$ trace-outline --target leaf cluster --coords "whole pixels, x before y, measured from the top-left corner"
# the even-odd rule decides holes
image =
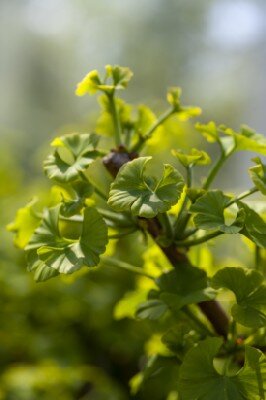
[[[51,203],[36,211],[36,199],[18,211],[14,222],[8,228],[15,233],[15,244],[25,249],[28,269],[34,272],[36,281],[44,281],[62,274],[71,274],[83,267],[107,266],[123,269],[137,276],[135,290],[125,295],[117,317],[127,316],[150,321],[153,330],[159,330],[167,350],[166,354],[153,357],[134,382],[134,391],[141,390],[160,369],[174,372],[174,384],[166,385],[162,398],[178,395],[183,400],[233,399],[264,400],[266,375],[265,358],[254,338],[257,329],[261,329],[260,337],[265,336],[266,314],[266,290],[264,276],[264,254],[266,246],[266,223],[264,214],[257,211],[256,203],[247,203],[246,198],[255,193],[266,194],[266,166],[259,157],[253,158],[255,165],[248,169],[253,186],[238,195],[211,188],[226,161],[237,152],[244,150],[266,156],[266,138],[245,125],[238,131],[212,122],[195,124],[195,128],[209,142],[218,146],[220,153],[215,163],[206,151],[194,148],[187,152],[178,148],[169,150],[174,162],[164,164],[160,174],[152,172],[152,156],[141,154],[152,135],[161,134],[166,122],[173,117],[183,122],[200,114],[200,108],[181,105],[181,89],[174,87],[169,89],[167,96],[169,108],[158,116],[145,105],[140,105],[134,114],[131,106],[116,96],[117,91],[126,88],[132,76],[129,68],[107,65],[104,78],[94,69],[77,85],[76,94],[80,96],[101,92],[102,113],[95,128],[98,133],[74,133],[55,138],[51,144],[53,151],[44,162],[44,172],[56,189],[57,195]],[[225,235],[244,237],[254,254],[254,264],[243,267],[228,266],[220,268],[213,277],[199,265],[192,265],[194,247],[201,248],[216,238]],[[146,245],[147,255],[155,245],[158,253],[151,263],[144,254],[142,267],[118,258],[110,257],[109,248],[113,241],[119,245],[121,239],[130,235],[134,241],[141,239]],[[228,306],[227,325],[219,329],[221,313],[209,312],[208,304],[220,308],[214,300],[225,290],[232,292],[234,297]],[[100,185],[90,168],[101,169],[103,164],[112,175],[112,181],[102,190]],[[102,130],[112,135],[115,146],[107,152],[99,134],[99,123]],[[200,185],[195,185],[192,172],[202,166],[210,166]]]

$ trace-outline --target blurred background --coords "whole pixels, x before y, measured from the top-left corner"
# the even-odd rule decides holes
[[[134,77],[124,98],[133,103],[146,103],[156,111],[164,109],[166,87],[177,85],[182,87],[184,104],[199,105],[203,110],[202,121],[214,120],[237,129],[243,122],[264,134],[266,92],[266,2],[262,0],[143,0],[139,2],[131,0],[0,0],[0,179],[0,220],[1,226],[0,257],[0,299],[1,303],[0,332],[0,399],[16,400],[55,399],[93,399],[112,400],[131,398],[126,382],[138,371],[145,342],[150,333],[150,327],[127,319],[115,322],[112,317],[113,306],[122,295],[133,286],[132,277],[108,270],[82,276],[72,282],[59,280],[39,285],[32,282],[32,276],[26,273],[23,255],[13,248],[11,235],[5,232],[5,226],[14,216],[16,208],[28,201],[34,193],[46,190],[47,182],[42,176],[41,162],[48,150],[49,142],[57,133],[84,127],[93,128],[98,106],[94,97],[77,98],[74,94],[76,84],[91,69],[103,70],[105,64],[118,64],[130,67],[134,72]],[[239,175],[239,166],[249,165],[250,156],[242,153],[228,167],[229,180],[224,183],[230,189],[242,189],[248,181],[248,176]],[[139,398],[157,398],[147,393]],[[138,254],[135,263],[141,263]]]

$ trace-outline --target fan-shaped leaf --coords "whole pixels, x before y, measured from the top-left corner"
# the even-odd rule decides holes
[[[159,213],[167,211],[174,204],[179,200],[184,186],[184,180],[177,170],[167,164],[164,165],[164,171],[161,179],[157,179],[145,176],[144,173],[147,162],[152,158],[150,157],[140,157],[124,165],[120,170],[116,178],[111,187],[108,203],[117,211],[126,211],[131,210],[132,214],[148,218],[152,218]]]
[[[88,94],[93,95],[98,91],[102,91],[107,93],[111,93],[114,89],[124,89],[127,85],[133,75],[132,71],[126,67],[121,67],[117,65],[112,66],[110,65],[106,65],[106,75],[104,79],[100,78],[99,72],[96,70],[91,71],[84,77],[82,81],[78,83],[76,90],[76,95],[81,96]]]
[[[17,246],[22,249],[27,245],[34,231],[38,226],[40,222],[40,218],[34,210],[33,208],[37,201],[38,200],[34,199],[24,207],[19,209],[17,212],[14,222],[8,224],[7,229],[10,231],[15,233],[15,237],[14,241]]]
[[[155,319],[159,318],[169,309],[174,313],[179,311],[184,306],[191,304],[209,300],[214,298],[214,291],[207,287],[207,276],[204,270],[187,265],[182,266],[177,269],[171,270],[161,275],[156,281],[159,290],[152,290],[149,294],[149,300],[139,306],[137,314],[140,318],[144,318]]]
[[[74,240],[63,237],[59,228],[59,223],[60,205],[46,210],[42,223],[36,230],[26,248],[28,252],[28,257],[29,269],[38,269],[37,274],[48,276],[50,272],[46,268],[52,268],[61,273],[71,273],[83,266],[93,267],[99,263],[99,255],[104,252],[107,241],[107,228],[102,218],[95,208],[86,208],[84,212],[84,217],[81,234],[79,240]]]
[[[189,154],[185,154],[182,150],[173,150],[172,153],[179,161],[184,167],[187,167],[195,165],[205,165],[210,164],[211,160],[209,156],[205,151],[201,151],[194,148],[192,148],[190,153]]]
[[[222,232],[230,234],[234,234],[239,232],[243,228],[244,222],[244,212],[240,210],[238,213],[237,217],[233,223],[229,225],[226,224],[224,214],[224,210],[227,204],[230,200],[230,197],[224,195],[222,191],[216,190],[208,192],[196,200],[196,202],[191,206],[190,211],[195,212],[194,223],[199,229],[208,230],[216,229]]]
[[[48,156],[44,163],[44,170],[49,179],[52,179],[60,183],[72,182],[78,178],[80,173],[86,170],[87,168],[100,154],[96,149],[100,137],[95,134],[82,134],[75,133],[55,138],[51,145],[57,148],[54,154]],[[61,152],[57,150],[61,148]],[[62,154],[62,150],[64,150],[64,154]]]
[[[231,312],[235,320],[243,325],[250,327],[262,327],[266,325],[266,286],[263,282],[263,277],[258,271],[241,268],[228,268],[230,267],[219,270],[212,279],[212,286],[216,288],[227,288],[235,293],[237,304],[233,306]]]
[[[214,367],[213,361],[219,350],[222,344],[222,339],[218,338],[209,338],[199,343],[198,346],[188,351],[180,368],[178,389],[183,400],[258,400],[263,399],[265,390],[262,386],[261,381],[258,381],[258,370],[265,381],[266,376],[266,367],[265,358],[262,353],[255,349],[251,348],[246,349],[245,365],[234,375],[219,374]],[[261,396],[263,390],[263,398]]]

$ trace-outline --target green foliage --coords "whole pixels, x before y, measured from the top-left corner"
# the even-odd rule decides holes
[[[185,167],[191,167],[195,165],[207,165],[211,163],[211,160],[208,154],[204,151],[198,150],[193,148],[190,153],[191,154],[186,154],[181,150],[177,150],[179,151],[173,150],[172,153],[173,155],[178,158],[179,162]]]
[[[104,252],[107,241],[107,228],[105,223],[101,216],[95,208],[85,208],[81,234],[78,240],[64,237],[61,232],[59,227],[60,205],[53,208],[45,210],[43,219],[41,224],[35,231],[25,249],[28,255],[28,266],[29,270],[35,270],[35,276],[37,281],[45,280],[62,273],[67,274],[79,270],[82,266],[93,267],[99,263],[99,255]]]
[[[168,164],[164,165],[164,170],[161,178],[157,179],[152,176],[148,176],[144,175],[146,165],[152,157],[141,157],[128,163],[122,167],[111,186],[108,204],[117,211],[127,211],[131,210],[132,214],[147,218],[151,218],[170,209],[170,207],[176,203],[180,197],[184,186],[184,181],[181,175],[173,167]]]
[[[98,135],[92,134],[77,134],[75,133],[54,139],[51,145],[57,149],[54,153],[48,156],[44,163],[44,170],[48,178],[60,183],[70,182],[75,180],[79,177],[80,173],[84,172],[87,168],[99,155],[96,149],[99,139]],[[65,150],[65,154],[60,155],[58,149],[62,149]]]
[[[132,321],[134,334],[142,327],[151,339],[146,346],[147,362],[135,376],[136,368],[130,372],[132,394],[136,399],[171,400],[208,400],[217,399],[265,400],[265,381],[266,375],[265,358],[260,349],[265,349],[266,295],[263,267],[265,263],[266,235],[265,215],[257,208],[258,203],[246,203],[245,199],[256,192],[265,196],[265,166],[259,158],[252,159],[257,163],[249,170],[254,186],[240,194],[211,189],[211,185],[229,157],[236,151],[250,151],[266,155],[266,139],[246,126],[237,132],[223,125],[218,126],[213,122],[194,126],[209,142],[219,146],[220,154],[214,164],[206,151],[194,148],[189,151],[169,149],[168,154],[172,154],[184,168],[185,177],[167,160],[161,173],[158,158],[145,153],[145,147],[154,134],[159,138],[155,154],[160,152],[162,142],[168,133],[167,123],[179,124],[201,114],[198,107],[183,106],[180,101],[181,89],[174,87],[168,91],[167,98],[170,107],[158,117],[148,106],[142,104],[135,108],[116,97],[116,91],[127,87],[133,73],[128,68],[108,65],[103,79],[97,71],[90,72],[78,85],[76,92],[79,96],[101,92],[100,104],[102,111],[94,133],[74,133],[58,137],[51,143],[55,150],[45,161],[44,170],[51,183],[56,185],[44,202],[31,202],[18,211],[15,220],[7,229],[15,233],[15,244],[26,251],[28,267],[37,281],[73,279],[72,285],[76,279],[64,276],[80,270],[75,276],[86,276],[90,283],[93,278],[93,266],[100,277],[96,287],[103,288],[97,302],[105,299],[106,291],[101,279],[103,270],[108,272],[108,280],[116,276],[117,270],[125,276],[130,273],[129,286],[122,289],[112,302],[114,316],[120,323]],[[245,236],[248,256],[239,263],[236,254],[228,255],[240,235]],[[224,247],[222,261],[217,261],[212,247],[208,247],[209,240],[224,236],[219,245]],[[198,166],[208,166],[206,176],[202,176],[203,185],[196,184],[193,175]],[[218,301],[222,287],[234,293],[236,300],[229,313],[231,298],[223,294],[225,301],[221,306]],[[114,143],[110,144],[110,139],[101,140],[101,133],[112,137]],[[159,337],[160,344],[150,345],[154,336]],[[128,331],[120,344],[127,346]],[[97,316],[97,307],[92,307],[92,314]],[[83,297],[90,296],[91,286]],[[86,275],[86,269],[81,267],[89,267],[90,273]],[[107,317],[111,319],[111,312],[109,308]],[[105,309],[109,299],[103,301]],[[82,296],[78,296],[78,301],[83,301]]]
[[[205,194],[198,199],[195,202],[190,209],[190,211],[195,212],[194,222],[197,228],[205,230],[209,230],[216,229],[223,233],[234,234],[240,232],[243,227],[244,221],[244,214],[242,210],[239,211],[237,216],[235,220],[229,226],[225,222],[224,211],[231,198],[227,196],[220,191],[216,190],[217,191],[210,191]]]
[[[192,349],[188,352],[180,369],[179,380],[179,388],[182,399],[187,400],[195,399],[196,400],[202,399],[203,400],[215,399],[220,400],[256,400],[264,398],[264,391],[261,387],[261,382],[266,379],[266,360],[262,353],[255,349],[247,347],[244,367],[235,374],[225,369],[223,373],[219,373],[215,368],[213,364],[214,359],[218,352],[222,344],[222,340],[218,338],[210,338],[199,343],[197,347]],[[260,376],[262,380],[258,380],[258,372]]]
[[[264,327],[266,324],[266,285],[262,282],[264,281],[263,277],[259,272],[252,270],[240,268],[232,268],[228,267],[219,270],[213,278],[212,283],[215,288],[225,288],[230,290],[235,294],[237,303],[232,308],[231,312],[234,319],[241,324],[250,327]]]
[[[252,180],[255,185],[260,191],[263,195],[266,195],[266,165],[262,163],[261,158],[257,157],[252,160],[254,161],[256,165],[250,168],[249,171]]]

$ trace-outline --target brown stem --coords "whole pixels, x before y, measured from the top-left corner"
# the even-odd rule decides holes
[[[229,325],[229,320],[225,312],[217,301],[212,300],[199,303],[198,305],[212,325],[217,334],[227,337]],[[108,155],[103,158],[103,163],[112,176],[116,176],[121,166],[139,156],[135,153],[128,153],[124,147],[121,146],[117,149],[113,149]],[[185,251],[178,249],[173,243],[170,246],[166,247],[161,246],[161,249],[174,267],[178,267],[182,263],[190,264]],[[147,225],[147,229],[150,235],[155,239],[157,239],[161,232],[161,228],[160,223],[156,217],[151,219],[145,219]]]

